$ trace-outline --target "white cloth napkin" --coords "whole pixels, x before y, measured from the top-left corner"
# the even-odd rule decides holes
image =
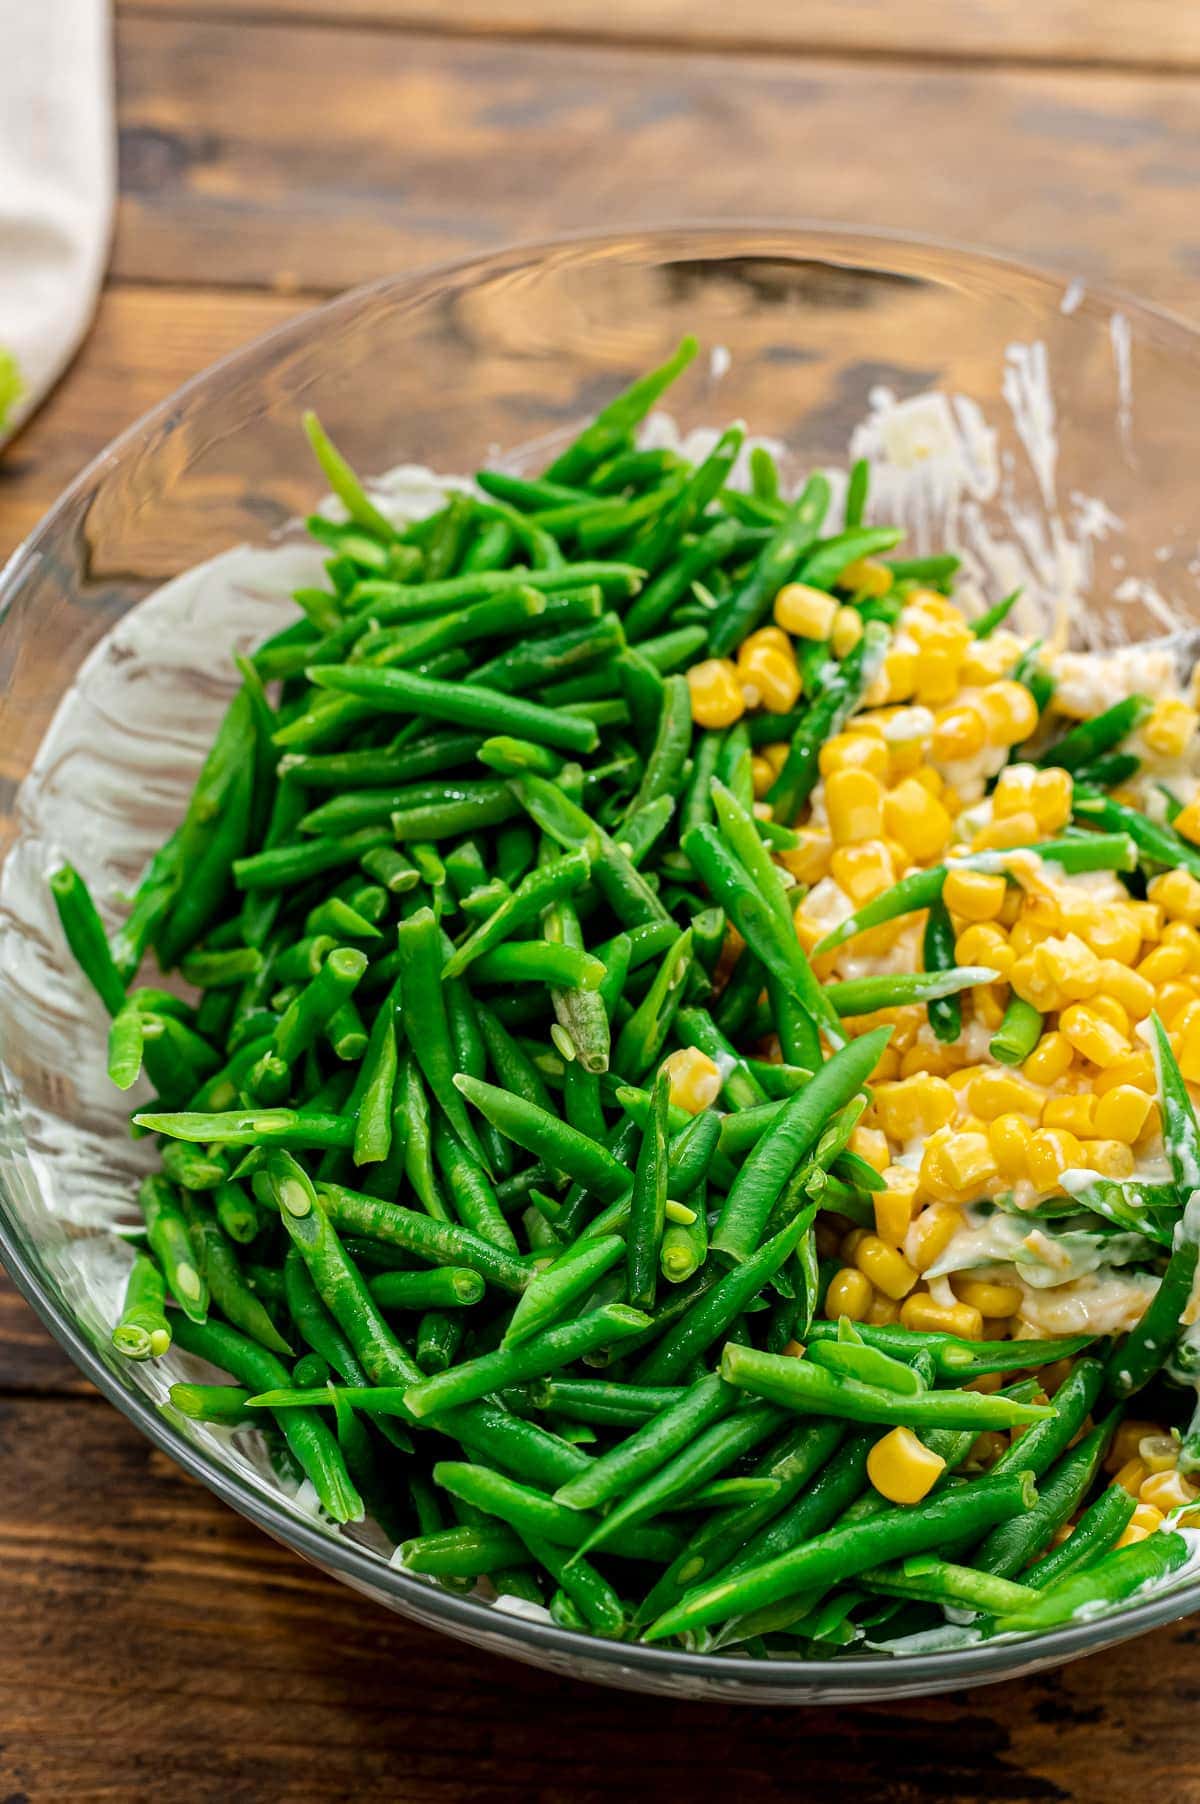
[[[14,431],[56,380],[84,335],[93,312],[106,261],[114,197],[111,29],[108,0],[0,0],[0,234],[0,443]]]

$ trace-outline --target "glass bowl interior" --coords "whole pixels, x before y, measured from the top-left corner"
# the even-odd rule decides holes
[[[1200,410],[1200,335],[1150,310],[979,255],[865,234],[766,228],[681,230],[553,244],[382,282],[307,315],[213,368],[132,428],[86,471],[4,571],[0,591],[0,1256],[46,1324],[103,1392],[174,1458],[276,1537],[384,1604],[483,1646],[581,1677],[682,1695],[802,1702],[923,1693],[1031,1670],[1128,1636],[1197,1607],[1200,1588],[1190,1580],[1108,1617],[1037,1638],[899,1660],[857,1653],[829,1662],[719,1658],[595,1641],[433,1588],[388,1565],[389,1545],[373,1527],[334,1532],[280,1486],[251,1434],[184,1422],[166,1404],[167,1385],[190,1367],[183,1355],[151,1368],[120,1361],[107,1341],[126,1256],[118,1233],[146,1152],[126,1137],[122,1108],[104,1076],[104,1017],[71,964],[45,898],[45,871],[64,852],[83,870],[110,921],[149,851],[175,823],[233,676],[225,647],[246,648],[284,619],[285,596],[314,566],[294,524],[321,496],[299,419],[312,406],[360,471],[387,473],[402,464],[462,475],[486,461],[531,468],[620,386],[693,331],[704,348],[652,431],[695,431],[739,418],[780,447],[785,476],[873,456],[878,517],[903,520],[912,550],[962,549],[968,589],[991,601],[1021,582],[1025,621],[1094,644],[1142,637],[1197,620],[1197,552],[1187,435]]]

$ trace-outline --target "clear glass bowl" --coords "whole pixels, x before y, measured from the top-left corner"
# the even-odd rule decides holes
[[[298,420],[312,406],[360,470],[384,472],[402,461],[453,474],[499,458],[531,465],[619,386],[692,330],[707,348],[669,403],[682,430],[741,418],[785,447],[787,469],[844,464],[852,434],[884,461],[884,507],[904,513],[914,548],[963,545],[992,599],[1014,571],[1043,615],[1074,593],[1076,629],[1089,641],[1160,631],[1165,597],[1175,621],[1197,618],[1191,441],[1200,406],[1200,335],[1153,311],[982,256],[878,235],[767,228],[670,230],[525,248],[360,289],[286,326],[203,374],[126,433],[84,473],[10,563],[0,583],[0,1257],[43,1321],[91,1380],[159,1447],[269,1533],[379,1602],[476,1644],[582,1678],[674,1695],[795,1704],[918,1694],[1026,1672],[1132,1636],[1200,1605],[1200,1584],[1190,1581],[1107,1618],[1015,1643],[902,1659],[854,1654],[826,1662],[709,1657],[593,1640],[435,1589],[392,1568],[378,1534],[328,1532],[278,1486],[247,1437],[181,1421],[166,1408],[164,1375],[113,1356],[107,1336],[121,1275],[117,1238],[141,1155],[124,1134],[121,1103],[104,1078],[104,1020],[71,967],[46,903],[43,877],[54,852],[69,851],[107,906],[176,817],[223,697],[229,639],[248,644],[268,627],[298,548],[293,522],[321,492]],[[244,543],[274,547],[265,562],[241,559],[139,609],[163,581]],[[890,404],[929,389],[947,398],[914,412]]]

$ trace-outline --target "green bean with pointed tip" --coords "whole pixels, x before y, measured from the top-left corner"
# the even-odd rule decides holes
[[[620,1304],[606,1304],[568,1323],[544,1329],[520,1346],[478,1356],[432,1378],[411,1384],[405,1395],[405,1404],[417,1419],[451,1409],[504,1388],[551,1372],[596,1348],[617,1343],[648,1325],[648,1318],[640,1311]]]
[[[460,1074],[454,1079],[457,1090],[504,1135],[526,1149],[551,1170],[559,1170],[586,1186],[605,1202],[615,1202],[631,1189],[631,1174],[605,1148],[523,1097]]]
[[[190,1320],[201,1324],[206,1320],[209,1298],[208,1287],[199,1268],[186,1217],[172,1185],[164,1176],[150,1175],[143,1179],[138,1192],[138,1200],[146,1225],[147,1239],[173,1297]]]
[[[586,481],[598,466],[623,449],[626,438],[642,420],[669,386],[698,353],[698,341],[688,334],[669,358],[655,370],[637,380],[604,407],[573,442],[553,460],[544,473],[544,480],[560,484],[577,485]]]
[[[511,1255],[456,1223],[435,1218],[337,1184],[320,1183],[317,1195],[335,1227],[344,1233],[361,1235],[442,1266],[466,1266],[500,1288],[519,1295],[534,1277],[533,1264]]]
[[[64,864],[50,877],[50,889],[68,945],[77,962],[111,1015],[117,1017],[125,1005],[126,985],[114,961],[102,924],[87,886],[77,870],[71,864]]]
[[[520,1346],[552,1324],[575,1304],[588,1296],[602,1276],[620,1260],[625,1251],[625,1243],[619,1236],[611,1235],[584,1240],[565,1250],[554,1262],[537,1273],[521,1296],[505,1331],[501,1345],[505,1348]]]
[[[154,1261],[143,1254],[137,1254],[127,1278],[121,1314],[112,1331],[112,1341],[117,1350],[128,1358],[140,1360],[162,1356],[169,1350],[172,1338],[171,1325],[165,1311],[165,1286],[162,1272]]]
[[[554,1503],[549,1495],[486,1467],[458,1462],[440,1462],[433,1468],[433,1480],[453,1495],[492,1516],[508,1522],[519,1534],[532,1533],[565,1548],[577,1548],[593,1526],[595,1518]],[[658,1562],[671,1559],[678,1548],[678,1538],[666,1528],[650,1527],[629,1529],[615,1536],[608,1550],[615,1557]]]

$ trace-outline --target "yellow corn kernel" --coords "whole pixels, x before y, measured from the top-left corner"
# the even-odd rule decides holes
[[[948,1076],[960,1067],[964,1058],[961,1046],[934,1042],[927,1044],[919,1043],[909,1048],[897,1061],[894,1068],[890,1066],[885,1072],[883,1060],[876,1069],[876,1077],[906,1077],[925,1074]],[[884,1057],[893,1052],[893,1048],[886,1048]]]
[[[857,908],[892,886],[896,880],[894,861],[886,846],[879,839],[836,848],[830,860],[831,875]]]
[[[878,1128],[859,1124],[853,1131],[849,1144],[850,1150],[862,1158],[878,1172],[882,1173],[891,1161],[886,1135]]]
[[[860,558],[847,565],[836,579],[838,587],[848,591],[873,597],[880,597],[888,594],[893,585],[893,574],[887,565],[869,558]]]
[[[1173,1048],[1182,1074],[1188,1083],[1200,1084],[1200,1020],[1194,1020],[1181,1032],[1177,1031],[1170,1036]]]
[[[756,799],[762,798],[770,788],[777,774],[767,759],[761,755],[755,755],[751,762],[751,774],[754,794]]]
[[[1114,1551],[1130,1546],[1147,1539],[1152,1531],[1150,1527],[1144,1526],[1138,1523],[1132,1518],[1121,1533],[1118,1539],[1114,1544]],[[1135,1510],[1134,1517],[1139,1513]]]
[[[997,1431],[985,1431],[978,1436],[972,1445],[964,1465],[973,1470],[988,1470],[1002,1454],[1006,1453],[1010,1445],[1007,1436]]]
[[[889,1326],[899,1322],[900,1305],[896,1301],[877,1293],[874,1297],[865,1318],[868,1325],[881,1326]]]
[[[943,888],[943,900],[952,914],[963,918],[970,923],[987,923],[997,919],[1002,909],[1008,888],[1003,876],[964,869],[952,869],[947,875]]]
[[[993,819],[999,819],[1032,812],[1032,799],[1033,787],[1038,773],[1037,766],[1025,763],[1013,763],[1002,770],[997,779],[992,795]]]
[[[881,838],[884,824],[884,788],[878,778],[865,769],[846,768],[833,771],[825,782],[826,809],[830,829],[835,845],[842,846]]]
[[[1166,697],[1157,701],[1150,716],[1140,729],[1141,737],[1153,751],[1164,757],[1180,757],[1187,749],[1200,717],[1195,710],[1178,698]]]
[[[775,622],[790,634],[810,640],[823,641],[830,637],[839,605],[834,597],[823,591],[801,583],[788,583],[777,593],[773,610]]]
[[[1127,1418],[1117,1427],[1103,1461],[1103,1470],[1110,1475],[1117,1475],[1128,1462],[1138,1458],[1141,1440],[1149,1436],[1161,1436],[1163,1432],[1158,1424],[1145,1419]],[[1148,1465],[1143,1469],[1142,1478],[1148,1475],[1150,1469]]]
[[[832,631],[830,637],[831,648],[838,659],[844,659],[862,639],[864,628],[862,618],[857,609],[847,606],[839,606],[835,614]]]
[[[970,1083],[967,1094],[969,1106],[976,1115],[987,1123],[1009,1114],[1021,1115],[1035,1125],[1041,1120],[1044,1098],[1040,1091],[1014,1071],[989,1067],[984,1069]]]
[[[1061,938],[1049,938],[1034,950],[1035,964],[1056,986],[1064,1000],[1075,1001],[1096,995],[1100,979],[1099,960],[1076,934],[1070,933]]]
[[[856,1266],[870,1281],[875,1289],[896,1300],[907,1296],[917,1281],[918,1274],[897,1249],[888,1245],[876,1235],[867,1234],[855,1246],[853,1255]]]
[[[963,662],[962,675],[964,683],[972,685],[990,684],[1008,675],[1023,648],[1023,642],[1006,629],[996,632],[986,639],[973,639]]]
[[[1053,768],[1038,772],[1030,791],[1030,805],[1043,834],[1051,834],[1064,827],[1071,815],[1073,796],[1072,777],[1064,770]]]
[[[1102,1068],[1108,1067],[1131,1052],[1132,1048],[1126,1035],[1104,1018],[1097,1008],[1083,1003],[1073,1003],[1060,1012],[1058,1027],[1079,1054]]]
[[[939,1305],[928,1295],[920,1294],[907,1298],[901,1307],[900,1317],[902,1326],[915,1331],[947,1333],[966,1339],[981,1339],[983,1319],[979,1311],[961,1303],[950,1306]]]
[[[941,1129],[926,1142],[920,1170],[920,1178],[923,1190],[937,1201],[967,1201],[998,1176],[998,1170],[986,1133]]]
[[[987,1395],[994,1394],[1004,1387],[1004,1375],[999,1373],[986,1373],[964,1384],[961,1388]]]
[[[940,708],[935,718],[931,749],[934,757],[945,764],[972,759],[982,751],[987,739],[987,731],[983,717],[975,707],[963,703]]]
[[[1002,929],[991,923],[972,923],[956,936],[955,957],[959,965],[985,966],[995,970],[1001,978],[1008,978],[1015,961],[1015,954],[1007,936]]]
[[[952,1121],[957,1109],[956,1095],[950,1084],[940,1077],[921,1075],[893,1083],[876,1085],[874,1093],[876,1114],[885,1133],[893,1142],[904,1142],[916,1136],[927,1136]]]
[[[722,1081],[720,1070],[710,1057],[695,1047],[684,1047],[670,1054],[662,1063],[668,1075],[671,1103],[694,1115],[712,1106],[720,1093]]]
[[[1163,874],[1151,880],[1147,887],[1148,900],[1159,906],[1167,916],[1200,927],[1200,880],[1184,870],[1174,870]]]
[[[1141,1437],[1137,1447],[1137,1454],[1152,1475],[1176,1470],[1180,1449],[1180,1443],[1171,1435],[1155,1432]],[[1143,1500],[1154,1502],[1153,1498]],[[1156,1503],[1154,1507],[1163,1507]]]
[[[1136,1454],[1124,1463],[1114,1475],[1114,1483],[1122,1487],[1133,1497],[1137,1497],[1141,1486],[1149,1475],[1148,1470],[1143,1461]]]
[[[794,847],[780,849],[777,855],[779,862],[798,882],[811,887],[829,873],[832,849],[832,840],[827,832],[810,826],[796,828],[799,843]]]
[[[1002,680],[979,690],[978,704],[984,717],[990,743],[999,746],[1018,744],[1029,737],[1038,725],[1038,709],[1032,695],[1022,684],[1009,680]]]
[[[1032,1052],[1024,1062],[1021,1068],[1023,1075],[1035,1084],[1048,1086],[1062,1079],[1070,1068],[1074,1058],[1074,1049],[1063,1034],[1053,1030],[1043,1034]]]
[[[1029,1176],[1029,1151],[1032,1140],[1032,1130],[1027,1121],[1017,1114],[1000,1115],[988,1127],[988,1140],[1000,1177],[1009,1181],[1024,1179]]]
[[[995,818],[976,833],[971,843],[971,849],[975,851],[1004,850],[1035,843],[1041,834],[1032,811],[1027,810],[1007,816]]]
[[[917,683],[918,657],[916,652],[893,648],[886,653],[880,673],[868,694],[867,700],[871,705],[908,701],[914,695]]]
[[[1019,1287],[964,1277],[952,1280],[954,1289],[959,1301],[978,1310],[984,1318],[1008,1318],[1016,1313],[1022,1302],[1022,1292]]]
[[[1158,987],[1153,1006],[1164,1026],[1171,1032],[1183,1027],[1185,1014],[1193,1007],[1197,999],[1195,988],[1189,979],[1169,980]]]
[[[1086,1165],[1080,1142],[1074,1135],[1062,1129],[1040,1129],[1033,1134],[1028,1152],[1029,1177],[1038,1193],[1049,1193],[1059,1187],[1062,1171]]]
[[[728,659],[709,659],[691,667],[687,672],[693,720],[697,725],[709,729],[717,729],[733,725],[744,714],[746,704],[736,666]]]
[[[759,754],[766,762],[772,770],[773,774],[778,775],[784,764],[790,750],[790,746],[787,741],[776,741],[761,747]]]
[[[1018,919],[1012,924],[1009,934],[1009,942],[1015,957],[1024,958],[1048,939],[1056,937],[1061,922],[1057,908],[1053,904],[1041,899],[1030,899],[1024,905]]]
[[[1164,927],[1161,938],[1162,944],[1179,948],[1183,953],[1186,961],[1185,968],[1189,975],[1200,974],[1200,934],[1194,926],[1178,920],[1169,923]]]
[[[1136,1164],[1132,1148],[1119,1140],[1107,1138],[1097,1138],[1087,1143],[1085,1156],[1087,1167],[1108,1178],[1123,1179],[1133,1175]]]
[[[819,755],[819,769],[823,777],[828,778],[833,772],[848,769],[859,769],[868,771],[882,782],[889,774],[889,759],[886,743],[880,738],[857,732],[844,732],[829,739],[821,748]]]
[[[1103,1071],[1098,1072],[1093,1079],[1092,1086],[1098,1096],[1119,1085],[1128,1084],[1153,1096],[1157,1093],[1157,1078],[1154,1070],[1153,1057],[1149,1050],[1139,1050]]]
[[[1134,965],[1140,951],[1142,939],[1140,928],[1135,919],[1124,909],[1107,905],[1100,911],[1090,904],[1085,908],[1070,911],[1070,925],[1099,957],[1109,959],[1127,968]]]
[[[834,1275],[827,1289],[824,1307],[825,1317],[833,1321],[844,1315],[855,1322],[865,1319],[874,1295],[873,1286],[862,1271],[846,1266]]]
[[[1145,1536],[1157,1532],[1162,1526],[1164,1519],[1163,1513],[1152,1506],[1140,1503],[1135,1509],[1125,1532],[1129,1534],[1130,1530],[1139,1531]],[[1122,1545],[1122,1540],[1118,1540],[1117,1546]]]
[[[856,1227],[849,1230],[842,1239],[839,1249],[840,1256],[847,1261],[852,1261],[857,1247],[868,1232],[865,1228]]]
[[[961,656],[947,648],[934,644],[923,646],[918,663],[914,698],[920,705],[939,708],[950,702],[958,693]]]
[[[1164,1515],[1171,1510],[1194,1502],[1200,1493],[1181,1473],[1173,1469],[1154,1472],[1143,1482],[1138,1491],[1139,1502],[1158,1510]]]
[[[790,650],[786,654],[771,646],[762,646],[739,658],[738,663],[744,687],[751,692],[769,713],[782,714],[793,708],[800,694],[801,680],[795,659]]]
[[[1052,1097],[1046,1101],[1042,1118],[1042,1125],[1047,1128],[1067,1130],[1081,1138],[1095,1138],[1096,1098],[1090,1092]]]
[[[883,1497],[895,1504],[915,1504],[925,1497],[945,1468],[945,1460],[923,1444],[910,1428],[900,1426],[890,1431],[874,1444],[867,1457],[867,1473],[873,1487]]]
[[[917,1271],[923,1271],[934,1265],[949,1245],[962,1223],[960,1212],[950,1204],[937,1202],[929,1205],[919,1214],[905,1239],[905,1254]]]
[[[1177,946],[1158,944],[1137,964],[1136,972],[1155,986],[1182,977],[1187,969],[1187,956],[1184,950]]]
[[[1101,957],[1099,993],[1112,998],[1121,1005],[1131,1020],[1137,1021],[1145,1018],[1155,1006],[1155,987],[1127,964],[1120,964],[1114,959]]]
[[[912,1222],[918,1183],[917,1174],[907,1167],[888,1165],[883,1172],[887,1188],[872,1195],[877,1236],[887,1244],[898,1248],[902,1246]]]
[[[1119,1085],[1095,1099],[1094,1122],[1095,1135],[1100,1138],[1116,1140],[1130,1146],[1137,1140],[1146,1124],[1153,1103],[1150,1096],[1130,1085]]]

